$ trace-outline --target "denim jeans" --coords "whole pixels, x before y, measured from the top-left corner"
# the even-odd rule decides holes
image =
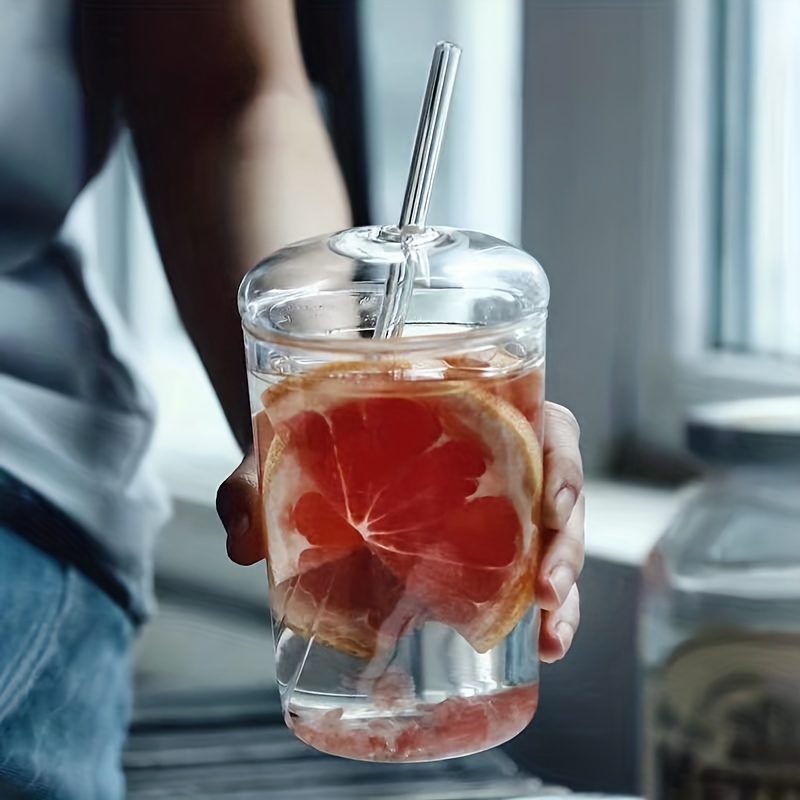
[[[118,800],[125,795],[120,759],[131,709],[131,664],[135,627],[121,608],[82,573],[48,555],[8,529],[0,526],[0,799],[5,800]]]

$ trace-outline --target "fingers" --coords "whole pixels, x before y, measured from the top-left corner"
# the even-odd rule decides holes
[[[219,487],[216,500],[217,512],[227,532],[227,551],[231,560],[242,565],[251,565],[266,557],[265,542],[261,522],[256,461],[251,450],[236,470]]]
[[[560,530],[548,532],[548,538],[545,543],[539,569],[537,585],[537,594],[541,606],[544,610],[553,611],[560,607],[567,599],[583,568],[584,562],[584,541],[585,497],[581,494],[565,526]]]
[[[555,611],[543,613],[539,641],[539,651],[540,660],[546,663],[551,663],[559,660],[565,656],[571,645],[580,621],[580,606],[579,591],[577,585],[573,585],[563,604]]]
[[[583,498],[583,472],[579,444],[580,430],[574,415],[562,406],[547,402],[545,409],[544,485],[542,511],[543,547],[536,594],[544,611],[554,611],[565,603],[582,569],[584,561],[584,524],[585,502]]]
[[[565,407],[548,402],[545,406],[544,461],[544,473],[545,477],[542,514],[542,523],[546,529],[559,530],[565,526],[583,489],[583,474],[582,461],[579,448],[580,430],[574,415]]]

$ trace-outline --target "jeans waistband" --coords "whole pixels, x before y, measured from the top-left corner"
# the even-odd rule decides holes
[[[136,625],[142,621],[142,615],[137,609],[130,592],[116,576],[107,556],[99,545],[83,528],[49,500],[19,480],[6,470],[0,468],[0,523],[51,556],[76,568],[91,580],[128,614]]]

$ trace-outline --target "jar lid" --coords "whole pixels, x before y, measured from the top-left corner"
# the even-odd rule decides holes
[[[695,406],[690,410],[686,428],[688,445],[691,452],[703,461],[714,464],[732,466],[775,466],[800,465],[800,395],[775,398],[761,398]]]
[[[248,273],[239,290],[239,309],[244,327],[252,336],[334,347],[343,340],[349,342],[355,333],[378,347],[387,345],[374,335],[385,308],[403,296],[408,299],[403,317],[409,323],[401,337],[391,340],[392,351],[403,349],[408,339],[480,336],[480,332],[514,326],[527,320],[541,320],[546,314],[550,288],[544,271],[532,256],[506,242],[478,232],[441,227],[430,227],[401,232],[397,228],[372,226],[347,230],[303,241],[277,251]],[[389,287],[394,287],[395,297],[389,297]],[[400,288],[401,279],[410,292]]]

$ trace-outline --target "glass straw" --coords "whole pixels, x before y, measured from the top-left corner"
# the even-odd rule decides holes
[[[445,127],[461,52],[458,46],[449,42],[439,42],[435,48],[417,128],[413,152],[399,224],[401,232],[409,226],[424,227],[427,215]]]
[[[375,338],[388,338],[401,335],[419,266],[418,262],[425,259],[425,254],[414,247],[414,234],[425,226],[448,113],[461,52],[458,46],[450,42],[439,42],[435,48],[418,122],[405,194],[398,227],[402,238],[404,261],[393,265],[387,280],[384,301],[376,323]]]

